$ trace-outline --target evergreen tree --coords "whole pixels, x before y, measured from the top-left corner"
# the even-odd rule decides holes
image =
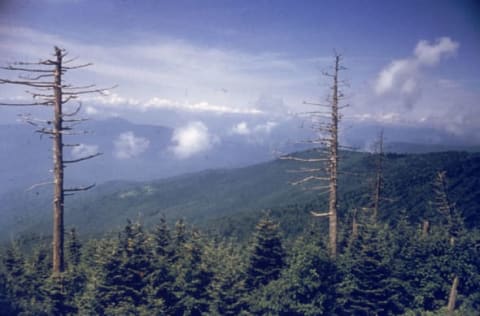
[[[205,260],[204,255],[205,246],[204,241],[198,232],[194,231],[191,236],[190,240],[184,240],[182,249],[177,249],[179,258],[176,264],[176,271],[175,290],[178,301],[175,307],[175,315],[202,315],[208,311],[210,298],[208,288],[212,279],[213,275]]]
[[[209,288],[210,294],[212,298],[210,306],[210,314],[217,315],[242,315],[248,310],[247,293],[245,286],[244,263],[242,259],[243,255],[239,247],[230,243],[221,242],[209,247],[210,251],[208,251],[206,257],[214,268],[214,274],[211,285]]]
[[[153,233],[153,242],[154,252],[156,256],[165,257],[170,258],[172,255],[173,250],[172,237],[164,215],[162,215],[159,223],[155,227]],[[179,239],[183,239],[183,237],[179,237],[176,235]],[[182,231],[184,228],[182,226]],[[183,233],[179,234],[183,235]]]
[[[5,315],[16,315],[20,312],[16,310],[15,311],[15,307],[13,304],[13,300],[9,295],[7,285],[7,281],[3,271],[0,270],[0,311]]]
[[[69,272],[65,272],[55,275],[49,276],[43,283],[42,287],[47,297],[45,311],[47,311],[49,315],[57,315],[61,316],[68,315],[77,315],[78,310],[73,301],[75,293],[72,292],[71,289],[72,282],[68,273]]]
[[[148,284],[146,290],[148,294],[148,310],[155,314],[170,314],[172,309],[177,303],[177,299],[174,292],[174,284],[175,278],[174,271],[172,267],[173,251],[173,241],[167,224],[164,216],[162,216],[159,223],[156,226],[153,232],[151,245],[152,257],[151,267],[152,271],[148,277]]]
[[[250,291],[265,285],[279,277],[285,265],[285,252],[283,248],[277,225],[267,216],[260,220],[256,227],[252,249],[250,254],[250,258],[246,273],[247,273],[247,287]]]
[[[353,241],[344,258],[344,277],[339,290],[341,294],[339,301],[339,314],[344,315],[363,315],[367,316],[397,314],[401,312],[402,307],[398,305],[397,293],[394,289],[398,282],[392,274],[392,268],[390,258],[387,251],[388,245],[386,241],[385,231],[372,223],[367,222],[361,225],[357,239]]]
[[[75,228],[71,228],[71,229],[68,236],[66,248],[67,260],[67,265],[73,269],[79,265],[80,264],[81,254],[81,248],[82,246],[78,238]]]
[[[271,282],[260,290],[252,301],[252,308],[255,314],[277,315],[299,315],[329,315],[333,314],[335,305],[336,268],[335,262],[330,258],[326,245],[320,245],[311,241],[306,241],[302,238],[295,242],[293,249],[293,254],[289,262],[288,268],[284,270],[282,276],[277,280]]]
[[[151,274],[150,256],[147,250],[147,239],[142,227],[139,223],[133,223],[129,220],[111,254],[102,264],[103,275],[97,290],[97,294],[99,298],[99,304],[106,314],[117,315],[124,314],[146,305],[148,296],[146,290],[150,272]]]
[[[27,295],[25,286],[27,281],[25,274],[25,260],[16,242],[12,242],[12,244],[7,247],[4,254],[2,256],[2,268],[0,271],[0,304],[1,310],[9,311],[13,315],[19,314],[22,310],[22,302],[25,296]]]

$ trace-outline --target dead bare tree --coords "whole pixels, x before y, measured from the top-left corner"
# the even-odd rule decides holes
[[[376,164],[375,169],[376,167],[375,174],[375,181],[373,199],[373,214],[372,214],[374,222],[376,222],[378,217],[379,210],[379,206],[381,198],[383,186],[383,170],[384,154],[383,145],[384,139],[383,130],[381,130],[379,136],[377,143],[375,145],[375,155],[376,159],[375,164]]]
[[[445,170],[437,173],[434,183],[434,191],[435,197],[434,204],[445,220],[448,231],[450,243],[452,247],[455,245],[455,241],[463,229],[463,218],[455,206],[455,204],[450,201],[448,195],[448,190],[447,179]],[[453,315],[456,303],[457,294],[457,290],[459,283],[459,279],[458,275],[454,274],[452,284],[450,290],[447,307],[447,315]]]
[[[338,136],[339,132],[339,122],[341,118],[339,110],[348,105],[339,105],[344,96],[339,87],[345,83],[339,79],[340,71],[347,69],[342,66],[342,55],[335,53],[335,60],[332,73],[324,71],[324,75],[332,80],[331,91],[325,104],[305,102],[303,103],[314,106],[320,109],[305,113],[312,122],[312,127],[316,133],[316,139],[306,141],[316,147],[314,151],[320,153],[319,157],[310,158],[306,158],[289,155],[280,158],[283,159],[315,164],[315,167],[303,168],[297,171],[309,174],[309,175],[291,184],[296,185],[305,184],[312,181],[319,181],[325,183],[324,185],[318,185],[311,188],[320,190],[320,194],[329,194],[328,211],[324,212],[311,211],[311,214],[315,217],[329,217],[329,242],[330,254],[332,258],[336,258],[337,252],[337,225],[338,221],[337,216],[338,199],[337,188],[338,184],[339,142]]]
[[[24,103],[11,102],[0,102],[1,106],[40,106],[53,107],[53,120],[41,120],[28,115],[24,116],[25,121],[36,128],[36,132],[49,137],[53,140],[53,182],[41,183],[33,186],[48,184],[54,184],[53,197],[53,274],[58,275],[64,271],[64,198],[77,192],[91,189],[95,184],[77,187],[65,188],[64,181],[64,169],[66,165],[90,159],[100,155],[100,153],[91,154],[77,159],[68,160],[64,159],[64,147],[71,147],[80,146],[80,144],[70,144],[64,143],[64,136],[82,134],[87,133],[73,130],[75,125],[87,119],[77,117],[81,109],[81,102],[70,112],[65,112],[64,107],[67,103],[77,100],[82,95],[96,93],[105,94],[108,89],[99,89],[95,85],[77,86],[65,83],[63,77],[67,71],[88,67],[92,63],[80,64],[72,64],[75,59],[66,60],[67,52],[63,49],[54,46],[53,59],[40,60],[36,62],[16,62],[0,69],[20,73],[17,80],[0,79],[0,84],[9,84],[27,87],[26,93],[32,95],[32,101]]]

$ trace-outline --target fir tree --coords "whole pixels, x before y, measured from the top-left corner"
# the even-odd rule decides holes
[[[344,260],[346,260],[344,267],[344,278],[339,290],[342,295],[339,300],[339,313],[342,315],[380,315],[397,314],[401,312],[401,306],[397,306],[397,301],[396,292],[393,285],[397,283],[392,273],[390,258],[387,252],[388,245],[386,242],[385,231],[371,222],[363,223],[357,239],[353,241]]]
[[[106,314],[125,314],[132,308],[139,308],[147,304],[147,300],[148,296],[146,292],[148,279],[151,269],[149,254],[146,248],[147,244],[147,239],[140,224],[129,221],[121,234],[114,250],[110,256],[103,262],[103,274],[102,279],[97,291],[100,300],[100,304],[103,308]]]
[[[173,250],[173,241],[167,224],[164,216],[162,216],[159,224],[157,224],[153,232],[151,246],[152,255],[151,268],[152,272],[148,275],[148,284],[146,290],[148,294],[148,310],[157,314],[169,314],[172,307],[176,305],[178,301],[174,292],[174,284],[175,278],[174,271],[172,268]]]
[[[284,270],[280,278],[271,282],[263,288],[259,292],[252,301],[252,309],[256,314],[301,316],[302,315],[332,315],[335,305],[336,268],[335,261],[332,260],[325,245],[320,245],[311,241],[306,241],[302,238],[295,242],[293,249],[293,254],[289,262],[288,268]]]
[[[175,289],[178,301],[175,307],[175,315],[202,315],[208,311],[210,297],[209,295],[208,288],[212,279],[213,275],[209,267],[204,260],[204,241],[198,232],[194,231],[189,241],[184,241],[182,249],[178,249],[180,258],[176,264],[176,271],[177,275],[175,283]]]
[[[243,254],[238,247],[230,243],[221,242],[215,245],[210,246],[206,257],[214,268],[214,274],[211,285],[209,288],[210,294],[212,298],[210,306],[210,314],[217,315],[241,315],[248,310],[247,293],[245,286],[245,280]]]
[[[253,290],[265,285],[279,277],[283,268],[285,265],[285,252],[283,248],[281,239],[279,235],[278,226],[267,216],[259,221],[256,228],[253,244],[250,256],[249,264],[247,268],[247,287],[249,290]]]

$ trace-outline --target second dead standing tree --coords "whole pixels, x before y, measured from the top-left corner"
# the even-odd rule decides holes
[[[95,93],[105,94],[108,89],[98,89],[95,85],[75,86],[64,82],[63,75],[68,71],[88,67],[91,63],[74,65],[74,59],[64,60],[68,53],[63,49],[54,46],[54,53],[52,59],[41,60],[37,62],[17,62],[0,69],[20,73],[17,80],[0,79],[0,84],[9,84],[28,87],[26,92],[33,97],[32,102],[16,103],[0,102],[1,106],[42,106],[53,107],[53,120],[41,120],[29,116],[25,117],[26,122],[36,127],[36,132],[50,137],[53,141],[53,182],[43,183],[41,184],[53,184],[53,239],[52,243],[53,275],[58,275],[65,270],[64,251],[64,199],[66,195],[70,195],[75,192],[89,190],[94,184],[82,187],[65,188],[64,181],[64,169],[67,164],[75,163],[93,158],[101,154],[97,153],[67,161],[64,157],[64,147],[71,147],[80,146],[80,144],[64,144],[64,136],[84,134],[85,132],[75,131],[73,126],[87,119],[77,117],[81,108],[81,103],[70,113],[64,112],[64,105],[79,98],[80,95]]]
[[[326,182],[324,185],[314,187],[323,191],[320,193],[328,193],[328,212],[311,212],[312,216],[317,217],[328,217],[329,221],[329,248],[331,257],[335,259],[337,255],[337,228],[338,220],[337,216],[338,200],[337,188],[338,180],[339,144],[338,134],[339,132],[339,122],[341,118],[340,110],[348,105],[340,105],[340,102],[343,97],[340,87],[343,81],[339,79],[339,72],[346,69],[342,65],[342,55],[335,53],[335,60],[332,73],[324,72],[323,74],[332,79],[331,91],[326,104],[316,103],[305,103],[319,108],[320,109],[305,113],[312,121],[312,127],[316,135],[316,138],[307,142],[316,146],[315,152],[320,152],[321,157],[306,158],[291,156],[285,156],[281,158],[291,160],[314,164],[318,165],[310,168],[303,168],[298,171],[308,173],[309,175],[293,183],[293,185],[303,184],[312,181],[319,181]]]

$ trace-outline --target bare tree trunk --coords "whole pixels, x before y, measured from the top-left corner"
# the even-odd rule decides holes
[[[422,237],[424,237],[424,238],[428,235],[429,229],[429,225],[430,225],[428,220],[424,220],[422,226]]]
[[[352,219],[352,230],[351,234],[350,243],[353,243],[356,239],[358,235],[358,230],[357,213],[357,209],[355,209],[353,210]]]
[[[380,133],[376,151],[377,151],[376,173],[375,186],[374,196],[373,211],[373,217],[375,223],[377,220],[379,210],[379,206],[381,194],[383,178],[383,129]]]
[[[56,61],[54,77],[55,84],[54,91],[54,111],[53,134],[54,187],[53,210],[53,273],[60,273],[64,271],[64,177],[63,154],[63,146],[62,133],[63,129],[62,104],[62,53],[60,49],[56,47],[55,49]]]
[[[298,172],[306,172],[311,174],[298,181],[292,182],[293,185],[305,184],[311,181],[329,181],[323,185],[313,187],[313,189],[322,190],[321,194],[329,194],[328,207],[328,211],[311,211],[311,214],[316,217],[328,217],[329,221],[329,241],[328,246],[331,258],[335,259],[337,255],[337,226],[338,220],[337,216],[338,200],[337,186],[338,182],[338,173],[339,151],[338,128],[339,122],[341,118],[339,114],[339,109],[345,106],[340,107],[339,104],[343,96],[339,88],[343,82],[339,80],[339,72],[345,69],[341,64],[342,59],[340,54],[336,54],[333,73],[324,72],[324,75],[333,79],[333,83],[331,87],[331,93],[328,97],[328,104],[304,102],[306,104],[328,109],[324,109],[305,113],[312,119],[312,127],[318,135],[318,138],[308,141],[308,143],[319,145],[314,151],[319,152],[326,155],[321,157],[309,158],[290,156],[285,156],[280,158],[302,162],[321,164],[310,168],[301,168]]]
[[[52,271],[54,276],[60,276],[64,269],[64,196],[75,194],[74,192],[90,190],[96,184],[70,188],[64,188],[64,166],[93,158],[100,155],[100,153],[91,154],[83,157],[70,160],[64,160],[63,150],[64,146],[81,146],[77,144],[64,144],[63,135],[79,135],[73,131],[74,125],[87,119],[75,117],[81,110],[81,102],[73,112],[67,113],[63,112],[62,107],[69,102],[75,100],[81,95],[95,93],[103,94],[109,89],[98,89],[95,85],[77,86],[63,83],[62,76],[66,71],[87,67],[91,65],[90,63],[77,65],[70,64],[76,59],[64,60],[68,52],[55,46],[54,59],[41,60],[37,62],[19,62],[0,68],[4,70],[27,73],[27,75],[20,75],[18,80],[0,78],[0,84],[10,84],[24,86],[30,88],[26,92],[34,98],[32,102],[0,102],[0,106],[51,106],[54,110],[53,120],[45,120],[33,118],[28,115],[24,117],[27,122],[37,128],[36,132],[50,136],[53,141],[53,181],[38,184],[31,187],[48,184],[53,184],[53,235],[52,248],[53,266]]]
[[[457,294],[457,290],[459,282],[459,280],[458,276],[455,276],[453,280],[450,292],[447,308],[448,315],[453,315],[453,314],[455,307]]]
[[[334,82],[333,84],[332,109],[331,135],[330,154],[330,180],[329,187],[330,185],[329,204],[329,244],[331,257],[335,259],[337,254],[337,194],[338,164],[338,103],[339,99],[338,84],[338,75],[340,64],[340,57],[338,54],[335,58],[335,65],[333,78]]]

